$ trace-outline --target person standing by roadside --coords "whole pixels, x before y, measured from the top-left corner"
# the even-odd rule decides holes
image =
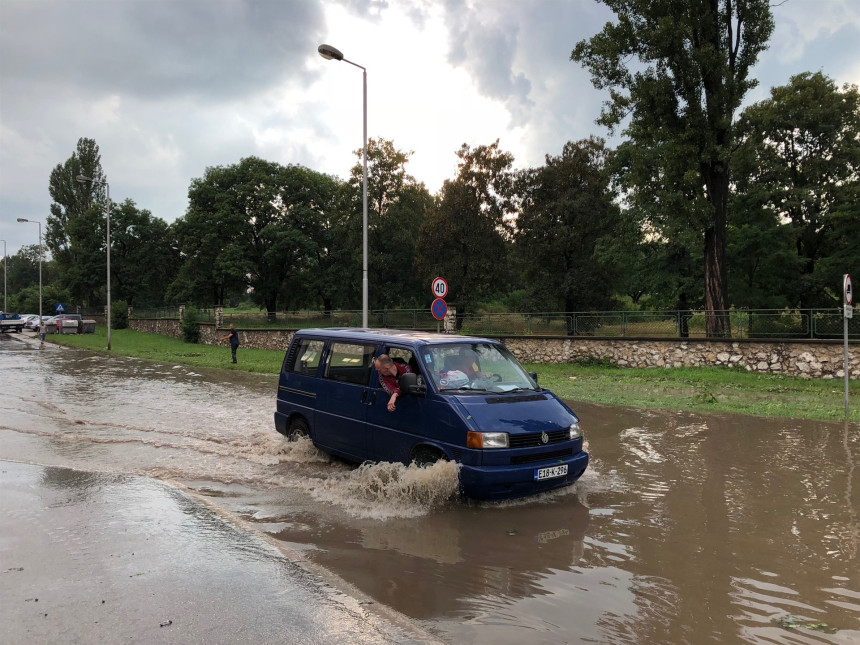
[[[232,322],[229,327],[229,333],[224,336],[219,338],[220,341],[229,340],[231,348],[232,356],[232,363],[237,363],[236,353],[239,345],[239,338],[237,330],[235,328]]]

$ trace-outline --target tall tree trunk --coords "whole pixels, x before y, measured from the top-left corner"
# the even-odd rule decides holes
[[[727,275],[726,268],[727,230],[727,203],[729,188],[728,175],[721,163],[716,163],[704,173],[709,198],[714,208],[713,225],[706,228],[704,238],[706,333],[708,337],[731,337],[731,327],[728,312]]]

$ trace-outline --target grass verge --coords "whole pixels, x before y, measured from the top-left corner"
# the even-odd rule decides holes
[[[810,380],[778,375],[760,374],[719,367],[626,369],[603,365],[591,366],[564,364],[527,364],[526,370],[539,372],[539,383],[564,399],[634,407],[689,410],[704,413],[726,412],[758,416],[836,421],[844,419],[844,387],[842,379]],[[239,348],[237,365],[231,364],[229,345],[215,346],[189,343],[159,335],[125,329],[112,331],[112,353],[189,366],[272,374],[279,373],[284,351]],[[51,335],[46,338],[51,342],[83,348],[97,352],[106,352],[106,331],[102,326],[92,335]],[[850,383],[851,421],[860,421],[860,384],[855,380]]]
[[[277,374],[280,370],[284,355],[283,351],[267,350],[239,347],[237,354],[238,364],[232,364],[229,344],[225,341],[222,345],[216,346],[186,343],[181,340],[151,333],[139,332],[128,329],[112,330],[111,339],[111,353],[161,362],[185,365],[191,367],[214,368],[260,373]],[[106,346],[106,328],[97,326],[95,334],[60,335],[48,335],[45,340],[59,344],[77,347],[97,352],[107,353]]]
[[[556,364],[526,365],[527,370],[539,372],[539,383],[565,399],[636,407],[690,410],[703,413],[725,412],[759,416],[838,421],[844,419],[844,381],[840,379],[802,379],[785,375],[762,374],[720,367],[623,369],[615,367]],[[857,398],[860,388],[857,379],[849,383],[850,421],[860,421],[860,402]]]

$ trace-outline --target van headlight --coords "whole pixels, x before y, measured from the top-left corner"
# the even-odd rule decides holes
[[[478,432],[468,431],[467,436],[467,447],[477,449],[505,448],[509,447],[508,433],[502,432]]]
[[[570,425],[569,429],[570,435],[570,440],[579,439],[582,435],[582,433],[578,422],[577,422]]]

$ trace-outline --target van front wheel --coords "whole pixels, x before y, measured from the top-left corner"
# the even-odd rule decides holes
[[[438,449],[430,448],[425,446],[417,449],[413,454],[412,459],[412,463],[419,467],[429,466],[441,461],[447,461],[448,459],[446,455]]]
[[[295,441],[302,437],[309,437],[309,430],[306,421],[301,418],[296,418],[291,422],[287,436],[289,441]]]

